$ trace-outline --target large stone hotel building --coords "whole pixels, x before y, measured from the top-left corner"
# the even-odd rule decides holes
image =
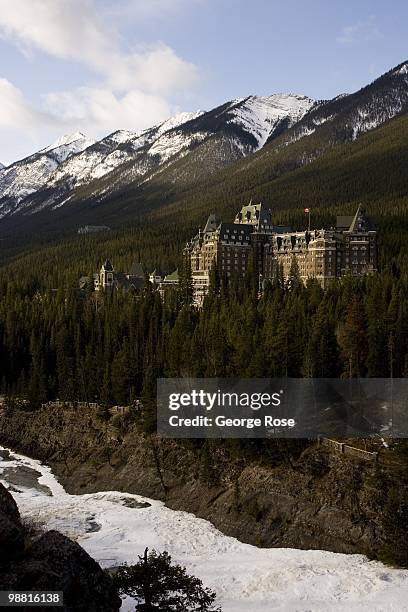
[[[218,222],[213,214],[209,216],[205,226],[186,246],[185,253],[190,258],[195,302],[200,305],[209,288],[211,268],[216,267],[220,277],[242,277],[246,273],[251,257],[259,278],[260,288],[267,280],[272,281],[281,270],[284,279],[288,279],[290,270],[295,259],[303,282],[310,278],[316,278],[324,288],[334,279],[347,275],[359,276],[377,271],[377,237],[375,229],[360,206],[354,216],[338,216],[335,228],[296,232],[287,227],[273,225],[271,211],[261,204],[250,204],[242,208],[232,223]]]

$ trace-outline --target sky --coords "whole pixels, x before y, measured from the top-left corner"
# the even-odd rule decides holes
[[[408,3],[404,0],[307,0],[84,0],[0,0],[0,162],[8,164],[46,146],[64,134],[80,131],[93,138],[100,138],[118,129],[141,131],[181,111],[208,110],[228,100],[249,95],[266,95],[282,92],[305,94],[315,99],[328,99],[338,94],[355,91],[396,65],[408,59]]]

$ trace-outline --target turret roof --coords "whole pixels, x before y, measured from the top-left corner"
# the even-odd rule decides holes
[[[107,259],[103,265],[104,270],[107,271],[113,271],[113,267],[110,261]]]

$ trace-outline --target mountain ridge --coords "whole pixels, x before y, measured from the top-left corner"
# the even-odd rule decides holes
[[[104,219],[113,225],[139,219],[152,208],[175,207],[179,201],[183,209],[199,197],[222,200],[227,189],[240,199],[240,194],[260,190],[262,185],[309,164],[338,146],[357,139],[408,110],[408,62],[403,62],[353,94],[341,94],[330,100],[314,100],[297,94],[274,94],[270,96],[249,96],[229,101],[211,110],[179,115],[140,133],[118,130],[69,157],[51,172],[51,178],[9,212],[7,198],[0,199],[1,230],[5,220],[16,221],[23,226],[32,224],[30,219],[38,216],[49,224],[81,224],[85,218],[88,222]],[[4,179],[4,169],[0,175],[0,190]]]
[[[271,135],[283,119],[291,125],[315,103],[305,96],[286,94],[273,94],[266,97],[251,96],[231,101],[208,112],[180,113],[153,127],[138,133],[119,130],[95,142],[88,139],[81,133],[65,136],[52,145],[32,155],[9,166],[6,173],[0,177],[0,218],[30,207],[30,198],[43,189],[55,189],[55,196],[40,203],[39,210],[50,205],[61,206],[67,201],[63,194],[68,194],[74,187],[102,177],[121,166],[132,162],[131,180],[145,175],[170,159],[185,154],[191,148],[223,129],[228,132],[235,147],[234,159],[257,150]],[[42,178],[30,176],[31,166],[36,173],[38,164],[43,163]],[[218,121],[213,122],[218,110]],[[213,118],[210,126],[208,116]],[[83,144],[74,148],[75,143]]]

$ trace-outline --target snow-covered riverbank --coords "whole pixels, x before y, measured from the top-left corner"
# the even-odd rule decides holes
[[[408,571],[391,569],[376,562],[371,562],[361,555],[347,555],[318,551],[306,551],[291,549],[259,549],[223,535],[208,522],[187,513],[168,509],[160,502],[125,493],[105,492],[75,496],[66,493],[49,468],[34,460],[12,453],[2,452],[0,456],[0,481],[9,486],[19,506],[23,520],[58,530],[76,540],[104,567],[115,566],[124,562],[133,563],[146,546],[160,551],[167,550],[174,559],[203,580],[204,584],[214,589],[224,612],[323,612],[340,611],[399,612],[408,611]],[[135,609],[128,600],[121,609],[128,610]]]

